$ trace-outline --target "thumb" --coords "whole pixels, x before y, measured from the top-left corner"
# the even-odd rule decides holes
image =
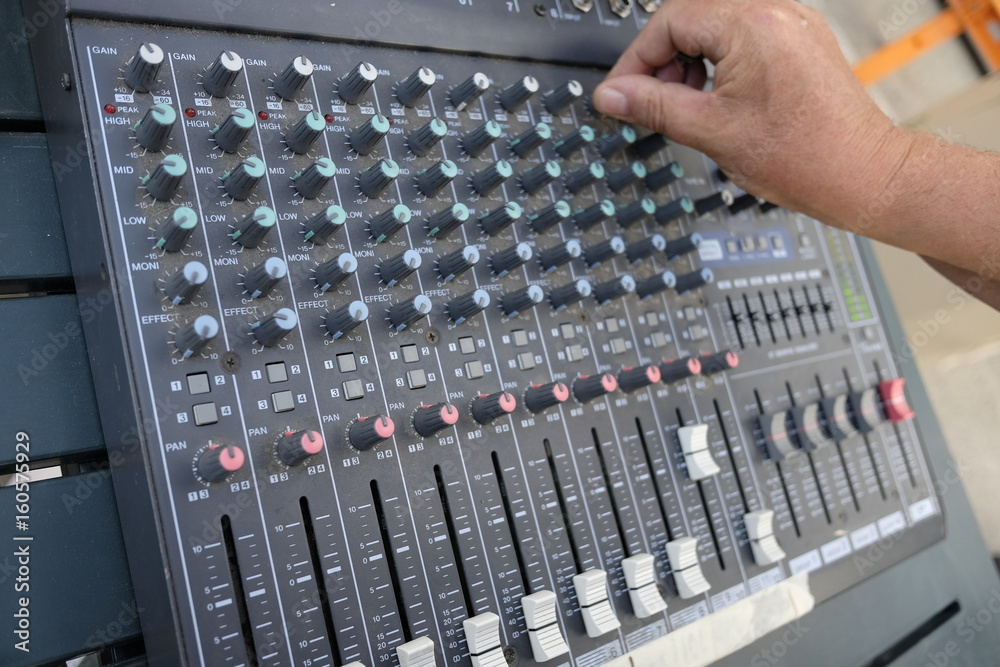
[[[640,125],[664,135],[677,142],[700,150],[712,135],[711,127],[716,127],[714,116],[715,99],[711,93],[701,91],[681,83],[669,83],[648,75],[633,74],[617,76],[600,84],[594,94],[594,103],[596,108],[607,115]]]

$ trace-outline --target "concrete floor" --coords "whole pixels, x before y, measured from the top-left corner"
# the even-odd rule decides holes
[[[898,312],[958,470],[965,485],[988,546],[995,555],[1000,553],[1000,449],[1000,354],[1000,313],[972,300],[959,307],[947,299],[954,287],[910,253],[881,245],[876,250]],[[870,89],[874,99],[897,122],[916,126],[983,148],[1000,150],[1000,128],[976,137],[957,136],[950,126],[925,122],[928,112],[976,84],[980,74],[962,43],[954,42],[945,45]],[[849,61],[853,62],[933,16],[941,7],[933,0],[804,0],[806,4],[825,12]],[[999,99],[990,102],[994,119],[1000,108]]]

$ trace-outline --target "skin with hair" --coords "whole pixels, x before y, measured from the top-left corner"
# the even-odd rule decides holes
[[[790,0],[666,0],[595,91],[594,102],[600,112],[649,128],[708,155],[739,186],[754,195],[837,227],[922,255],[940,273],[994,308],[1000,309],[1000,155],[952,144],[930,135],[897,127],[874,103],[854,75],[821,13]],[[706,92],[706,59],[715,65],[713,88]]]

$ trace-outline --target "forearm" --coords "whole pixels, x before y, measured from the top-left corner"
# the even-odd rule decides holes
[[[926,256],[922,258],[934,269],[944,277],[954,283],[965,292],[995,309],[1000,310],[1000,282],[994,279],[985,278],[978,274]]]

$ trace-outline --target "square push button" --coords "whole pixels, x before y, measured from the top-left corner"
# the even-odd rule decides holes
[[[466,336],[459,339],[459,345],[461,353],[465,355],[474,354],[476,350],[475,340],[471,337]]]
[[[481,361],[471,361],[465,363],[465,370],[467,378],[472,379],[478,379],[483,377],[485,373],[483,365]]]
[[[525,347],[528,343],[528,338],[527,334],[524,330],[518,329],[513,331],[512,332],[512,340],[515,347]]]
[[[288,379],[286,366],[284,362],[269,363],[265,367],[267,378],[269,383],[279,383],[284,382]]]
[[[571,339],[575,337],[575,331],[573,325],[569,323],[562,323],[559,328],[561,336],[565,339]]]
[[[571,345],[566,348],[566,356],[567,360],[572,362],[581,361],[583,358],[583,349],[581,345]]]
[[[359,379],[352,380],[346,381],[343,384],[343,390],[346,400],[356,400],[364,397],[364,387],[363,382]]]
[[[214,402],[199,404],[193,406],[193,415],[196,426],[200,426],[214,424],[218,422],[218,416],[216,406]]]
[[[416,345],[410,344],[401,346],[402,359],[404,363],[415,363],[419,361],[419,353]]]
[[[427,379],[425,371],[417,369],[406,372],[406,380],[410,390],[422,388],[427,386]]]
[[[210,388],[209,377],[207,373],[195,373],[187,376],[187,382],[189,393],[193,395],[205,394],[210,392]]]
[[[275,413],[280,413],[290,411],[294,409],[294,403],[293,396],[291,391],[282,391],[271,394],[272,402],[272,406]]]
[[[534,355],[528,351],[517,355],[517,361],[518,365],[521,370],[529,370],[535,368],[535,362]]]
[[[338,368],[341,372],[352,372],[357,370],[357,362],[354,353],[343,353],[336,356]]]

